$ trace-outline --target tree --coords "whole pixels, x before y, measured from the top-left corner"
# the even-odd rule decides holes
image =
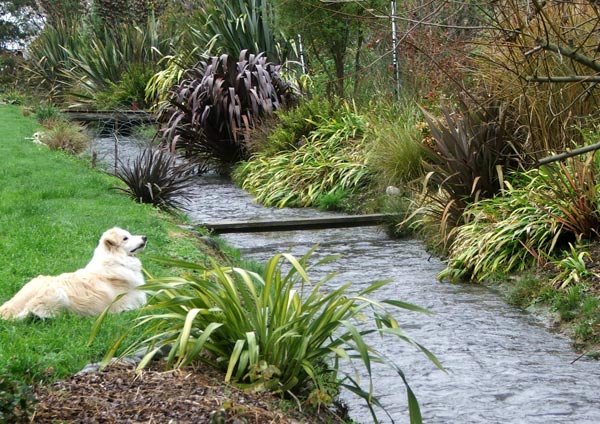
[[[600,119],[600,99],[598,91],[600,64],[597,60],[600,43],[598,32],[600,26],[598,2],[583,0],[565,2],[534,0],[501,0],[488,2],[487,17],[487,30],[482,32],[477,57],[477,78],[489,99],[511,103],[510,111],[520,126],[528,131],[527,139],[532,151],[539,155],[546,155],[548,151],[560,151],[577,146],[585,141],[583,128]]]
[[[0,50],[11,48],[23,47],[29,39],[40,31],[43,19],[37,7],[35,0],[13,0],[11,1],[0,1]]]
[[[66,20],[75,21],[81,18],[86,13],[88,1],[84,0],[37,0],[37,3],[40,9],[44,14],[46,19],[46,23],[53,25],[64,22]]]
[[[322,69],[328,76],[328,93],[343,97],[345,92],[346,64],[351,46],[359,53],[363,38],[363,30],[367,13],[376,4],[382,1],[365,1],[361,2],[345,1],[334,1],[326,2],[319,0],[275,0],[277,21],[288,37],[295,37],[300,35],[311,56],[319,63]],[[359,60],[357,55],[354,60]]]
[[[122,23],[126,23],[145,24],[151,14],[158,16],[163,13],[167,6],[167,0],[93,0],[95,12],[102,20],[105,26],[111,27],[115,27]]]

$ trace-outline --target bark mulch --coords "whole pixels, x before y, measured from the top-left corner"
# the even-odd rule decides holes
[[[208,367],[198,369],[164,370],[158,361],[146,369],[136,373],[134,365],[123,363],[112,364],[103,370],[95,372],[81,373],[47,386],[38,387],[34,393],[37,401],[32,419],[34,423],[128,424],[147,423],[165,424],[169,423],[220,424],[265,423],[290,424],[323,422],[340,423],[345,422],[330,411],[322,411],[320,415],[312,415],[296,410],[282,412],[280,399],[270,394],[246,392],[224,383],[222,374]]]

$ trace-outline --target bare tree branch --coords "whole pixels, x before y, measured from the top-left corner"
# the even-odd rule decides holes
[[[585,82],[596,83],[600,82],[600,76],[529,76],[525,78],[527,82],[548,83],[564,83]]]
[[[591,69],[597,72],[600,72],[600,63],[590,57],[578,52],[577,48],[561,46],[553,43],[546,39],[539,38],[536,40],[543,49],[554,52],[566,57]]]

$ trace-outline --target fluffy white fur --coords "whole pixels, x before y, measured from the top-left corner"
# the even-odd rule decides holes
[[[86,267],[71,273],[66,273],[56,276],[38,276],[26,284],[15,296],[0,307],[0,318],[9,319],[20,319],[33,315],[43,318],[51,317],[62,311],[68,311],[81,315],[98,315],[110,305],[110,312],[118,312],[138,308],[146,302],[146,293],[136,288],[144,283],[141,261],[133,254],[145,247],[147,238],[139,235],[132,235],[119,227],[114,227],[103,234],[91,260]],[[113,303],[116,297],[123,294],[120,299]]]

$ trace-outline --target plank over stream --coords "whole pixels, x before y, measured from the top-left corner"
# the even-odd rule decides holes
[[[306,218],[275,220],[255,220],[251,221],[227,220],[203,223],[198,225],[218,234],[229,233],[264,232],[283,231],[295,231],[334,228],[341,228],[379,225],[390,221],[394,215],[380,214],[368,214],[366,215],[345,215],[310,218]]]

